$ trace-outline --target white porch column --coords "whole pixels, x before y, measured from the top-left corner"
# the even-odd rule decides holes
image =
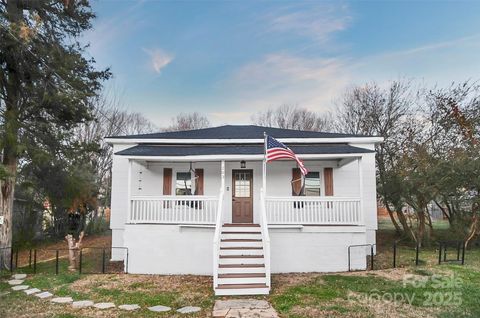
[[[362,161],[362,157],[359,157],[357,160],[358,172],[359,188],[360,208],[360,225],[365,225],[364,205],[364,200],[363,181],[363,174]]]
[[[132,176],[131,178],[132,170],[132,160],[130,159],[128,159],[128,167],[127,186],[127,201],[128,199],[127,206],[127,218],[126,223],[130,223],[131,219],[132,219],[131,216],[132,211],[131,210],[132,207],[131,202],[131,184]]]

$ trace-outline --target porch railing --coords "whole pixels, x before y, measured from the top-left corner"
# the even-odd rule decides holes
[[[217,210],[219,197],[215,196],[191,196],[146,196],[132,197],[131,202],[131,210],[129,216],[129,223],[162,223],[185,224],[216,224]]]
[[[266,208],[268,224],[297,224],[332,225],[359,225],[362,221],[360,199],[356,198],[324,197],[266,197]]]

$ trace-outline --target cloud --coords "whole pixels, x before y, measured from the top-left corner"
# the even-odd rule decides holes
[[[238,69],[222,84],[232,98],[252,112],[285,104],[296,104],[317,111],[325,111],[331,103],[333,97],[338,95],[348,84],[350,79],[348,71],[347,60],[339,58],[307,58],[281,53],[265,55],[260,61],[248,63]]]
[[[291,6],[285,7],[268,14],[264,17],[267,23],[267,31],[274,32],[290,33],[310,38],[316,42],[324,43],[329,40],[334,33],[344,30],[349,26],[352,19],[348,12],[348,7],[344,5],[340,6],[331,4],[323,4],[312,7],[306,6],[292,8]]]
[[[156,73],[160,74],[161,70],[173,61],[174,58],[172,54],[167,53],[161,49],[157,48],[152,50],[143,48],[143,51],[149,55],[150,59],[151,66]]]

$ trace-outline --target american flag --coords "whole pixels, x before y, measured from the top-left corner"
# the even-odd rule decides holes
[[[292,159],[297,162],[302,174],[305,175],[309,172],[305,167],[303,161],[299,159],[295,153],[285,145],[274,138],[267,135],[266,138],[265,150],[266,156],[266,163],[276,160],[281,159]]]

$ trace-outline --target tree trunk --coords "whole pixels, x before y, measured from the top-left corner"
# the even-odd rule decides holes
[[[395,212],[393,211],[392,211],[388,204],[385,205],[385,206],[392,222],[392,223],[394,226],[397,234],[402,235],[403,233],[397,221],[396,221],[393,213]]]
[[[20,82],[18,64],[15,58],[18,57],[18,45],[11,41],[5,56],[5,61],[7,65],[8,72],[6,77],[7,79],[5,87],[6,97],[4,101],[5,105],[5,110],[3,116],[3,125],[4,129],[3,140],[3,154],[2,163],[7,175],[4,180],[0,180],[0,215],[3,216],[3,225],[0,225],[0,248],[2,248],[0,259],[4,262],[0,266],[9,269],[10,265],[10,260],[12,240],[12,221],[14,194],[14,190],[16,178],[17,162],[17,142],[19,125],[18,120],[18,104],[20,97]],[[19,9],[17,1],[9,0],[7,3],[7,11],[10,24],[18,30],[17,22],[21,19],[22,11]]]
[[[82,245],[81,246],[84,235],[84,232],[82,231],[79,236],[78,242],[77,243],[73,235],[69,234],[65,237],[66,240],[68,245],[69,255],[68,253],[69,259],[69,263],[68,270],[74,272],[72,271],[76,271],[79,267],[79,253],[81,249]]]

